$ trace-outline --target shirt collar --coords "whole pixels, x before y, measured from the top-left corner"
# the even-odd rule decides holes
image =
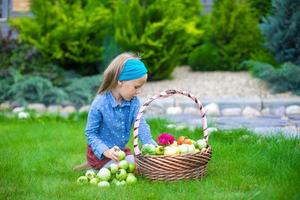
[[[114,108],[118,106],[122,107],[126,106],[130,106],[131,102],[131,100],[129,101],[123,99],[120,106],[112,94],[111,90],[110,92],[109,90],[106,95],[107,95],[108,99],[112,106]]]

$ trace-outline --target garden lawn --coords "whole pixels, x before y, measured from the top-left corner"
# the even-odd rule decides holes
[[[81,186],[76,184],[77,178],[85,173],[72,171],[73,166],[85,161],[85,152],[86,142],[84,134],[85,122],[85,117],[64,120],[59,118],[50,118],[44,117],[39,119],[20,120],[0,118],[0,171],[1,175],[0,182],[0,199],[106,199],[131,199],[148,200],[163,199],[263,199],[300,199],[300,141],[295,139],[286,139],[280,136],[270,138],[260,137],[252,134],[245,130],[238,130],[227,132],[215,132],[210,135],[209,142],[213,150],[212,158],[209,163],[207,176],[201,180],[187,180],[168,183],[164,182],[152,182],[140,176],[136,185],[118,187],[114,186],[104,189],[89,185]],[[176,136],[183,135],[196,139],[200,138],[201,130],[197,129],[194,134],[189,129],[179,130],[165,128],[168,122],[157,119],[149,121],[154,138],[161,132],[170,132]],[[132,138],[128,145],[132,148]]]

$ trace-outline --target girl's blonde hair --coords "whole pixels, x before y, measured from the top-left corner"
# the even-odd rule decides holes
[[[133,53],[129,52],[126,52],[119,55],[113,59],[107,68],[104,72],[103,76],[103,80],[98,90],[97,94],[100,94],[110,90],[116,87],[117,83],[118,83],[118,79],[123,69],[124,63],[129,59],[140,59],[140,57]]]

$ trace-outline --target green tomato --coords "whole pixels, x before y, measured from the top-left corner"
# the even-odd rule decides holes
[[[128,172],[134,172],[135,170],[135,164],[133,163],[129,163]]]
[[[105,188],[110,186],[110,183],[106,181],[101,181],[98,183],[98,187]]]
[[[95,171],[92,169],[90,169],[86,171],[85,176],[89,178],[90,179],[94,178],[96,175]]]
[[[88,178],[85,176],[81,176],[77,179],[77,183],[81,185],[89,183],[88,182]]]
[[[116,178],[119,180],[123,180],[126,179],[127,175],[127,173],[124,169],[120,169],[116,174]]]
[[[124,151],[120,150],[117,152],[118,158],[118,160],[121,161],[125,159],[126,155]]]
[[[98,177],[99,177],[101,181],[108,181],[111,177],[111,171],[110,173],[109,169],[105,168],[101,168],[98,173],[97,176]]]
[[[119,164],[120,168],[125,170],[129,167],[129,163],[125,160],[123,160],[119,162]]]
[[[90,184],[95,185],[97,185],[100,181],[100,179],[96,177],[95,177],[91,179],[90,180]]]
[[[118,170],[119,168],[117,164],[113,163],[111,164],[110,164],[109,168],[112,174],[115,174]]]
[[[129,176],[127,176],[126,181],[127,184],[133,184],[137,182],[137,178],[133,175]]]

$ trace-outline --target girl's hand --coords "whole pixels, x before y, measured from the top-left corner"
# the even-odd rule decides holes
[[[115,161],[116,162],[120,161],[118,159],[118,157],[117,152],[115,147],[112,148],[107,150],[103,153],[105,157],[109,158]]]

